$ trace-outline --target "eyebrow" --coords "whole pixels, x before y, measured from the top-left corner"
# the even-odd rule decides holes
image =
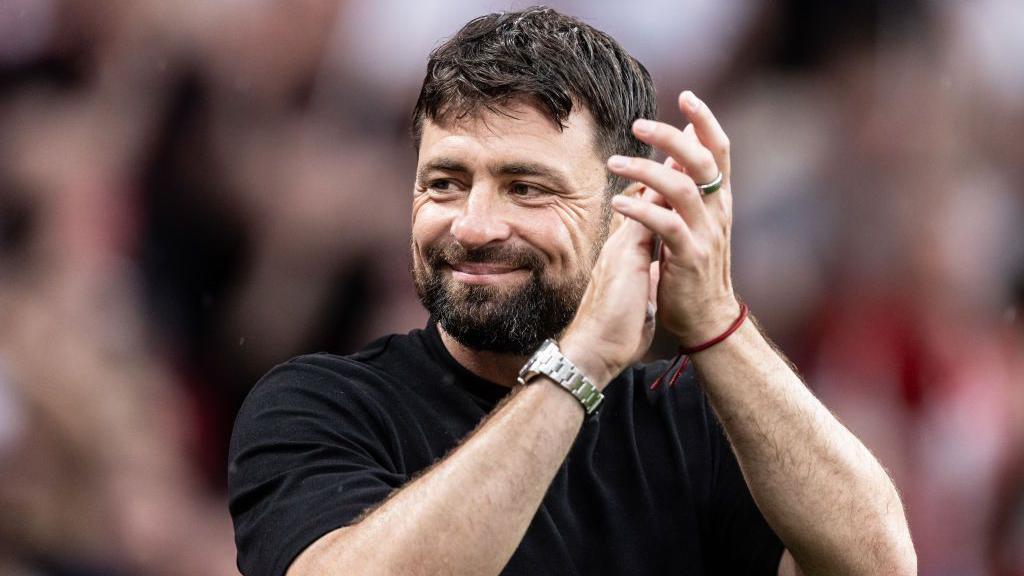
[[[468,167],[463,163],[454,159],[446,157],[439,157],[429,161],[419,168],[417,172],[417,179],[420,181],[426,180],[428,175],[432,172],[437,171],[464,173],[469,173]]]
[[[540,163],[521,161],[517,161],[490,167],[490,173],[501,176],[532,176],[547,179],[557,186],[565,190],[571,190],[567,178],[558,170]],[[426,179],[429,173],[436,171],[463,173],[469,174],[470,170],[465,163],[450,157],[440,157],[431,160],[424,164],[417,172],[417,178],[422,181]]]
[[[569,187],[565,177],[557,170],[539,163],[525,162],[512,162],[499,167],[496,174],[507,176],[533,176],[547,179],[562,189],[568,190]]]

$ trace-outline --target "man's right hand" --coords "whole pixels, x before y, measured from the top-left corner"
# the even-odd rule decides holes
[[[658,275],[658,262],[652,263],[654,236],[647,228],[635,221],[627,218],[616,227],[605,243],[595,264],[590,281],[574,319],[560,339],[559,345],[564,355],[601,389],[624,369],[642,358],[648,349],[654,334]],[[644,200],[652,200],[654,192],[644,191]]]

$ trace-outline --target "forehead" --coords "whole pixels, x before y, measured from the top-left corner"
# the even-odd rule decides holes
[[[547,116],[531,105],[525,103],[509,104],[499,112],[487,110],[467,117],[436,122],[429,119],[424,119],[419,152],[418,164],[423,164],[437,157],[456,157],[467,163],[486,162],[521,162],[542,163],[563,173],[574,180],[589,180],[595,177],[604,179],[604,160],[598,152],[594,122],[589,112],[578,106],[574,108],[561,129]]]

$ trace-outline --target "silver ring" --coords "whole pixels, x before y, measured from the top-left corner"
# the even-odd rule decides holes
[[[698,184],[697,187],[702,196],[706,196],[717,192],[721,187],[723,179],[723,175],[721,171],[719,173],[712,181],[705,184]]]

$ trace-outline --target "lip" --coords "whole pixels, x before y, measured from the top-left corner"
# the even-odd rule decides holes
[[[468,284],[485,284],[501,282],[515,275],[527,272],[522,268],[514,268],[498,264],[465,262],[463,263],[451,265],[452,275],[453,279]]]

